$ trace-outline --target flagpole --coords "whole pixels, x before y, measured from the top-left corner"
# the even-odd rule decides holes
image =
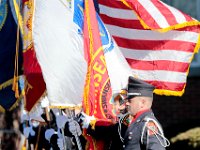
[[[49,109],[48,107],[45,107],[45,110],[46,118],[49,124],[50,120]]]

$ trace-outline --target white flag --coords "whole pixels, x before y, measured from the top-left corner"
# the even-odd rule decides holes
[[[43,76],[46,84],[48,100],[49,100],[50,106],[73,107],[81,104],[85,78],[87,67],[85,59],[84,60],[83,41],[81,31],[81,26],[77,24],[77,19],[84,20],[81,18],[75,18],[74,12],[75,13],[73,1],[69,2],[62,0],[35,0],[35,9],[33,21],[33,37],[36,54],[39,63],[41,67]]]

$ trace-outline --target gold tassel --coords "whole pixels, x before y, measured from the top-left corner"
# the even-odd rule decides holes
[[[19,98],[19,90],[18,79],[14,74],[13,83],[12,90],[15,91],[15,97],[18,98]]]
[[[15,75],[14,74],[13,81],[12,90],[15,91],[16,85],[16,80],[17,80]]]
[[[15,95],[16,98],[19,98],[19,87],[18,82],[16,82]]]
[[[95,125],[97,120],[95,119],[93,120],[91,120],[90,124],[93,130],[95,130]]]

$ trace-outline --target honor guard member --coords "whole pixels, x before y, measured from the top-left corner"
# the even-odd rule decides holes
[[[109,150],[122,150],[123,148],[123,138],[126,131],[128,127],[129,121],[129,115],[125,106],[125,101],[123,96],[123,92],[121,93],[116,95],[114,99],[113,112],[114,110],[117,116],[117,119],[111,123],[107,123],[107,125],[105,125],[105,122],[101,122],[103,121],[97,119],[92,116],[89,116],[82,112],[81,121],[82,119],[82,128],[86,128],[87,129],[87,133],[97,140],[102,140],[105,142],[105,146],[104,149]]]
[[[77,120],[78,120],[76,116],[72,118],[68,116],[63,112],[62,111],[63,115],[60,115],[58,109],[52,109],[54,113],[56,118],[56,123],[58,128],[57,132],[55,129],[51,128],[47,129],[45,133],[45,137],[49,142],[53,148],[53,149],[56,148],[69,150],[80,149],[85,149],[85,145],[86,141],[84,137],[82,135],[82,131]],[[60,132],[62,132],[61,129],[63,129],[63,133]]]
[[[169,141],[165,138],[162,127],[158,121],[155,117],[151,109],[152,104],[153,100],[153,94],[154,86],[140,80],[136,79],[132,77],[129,77],[127,93],[127,100],[126,105],[128,106],[128,110],[130,114],[133,118],[127,130],[126,131],[124,138],[124,149],[127,150],[165,150],[165,146],[166,147],[170,145]]]

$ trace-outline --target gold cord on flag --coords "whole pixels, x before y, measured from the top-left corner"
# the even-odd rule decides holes
[[[18,98],[19,98],[19,90],[18,79],[19,81],[18,76],[18,65],[19,51],[19,39],[20,29],[19,20],[19,16],[20,12],[18,12],[17,15],[17,32],[16,47],[15,62],[14,74],[13,83],[12,90],[15,91],[15,97]],[[20,6],[20,2],[19,0],[18,6]]]

